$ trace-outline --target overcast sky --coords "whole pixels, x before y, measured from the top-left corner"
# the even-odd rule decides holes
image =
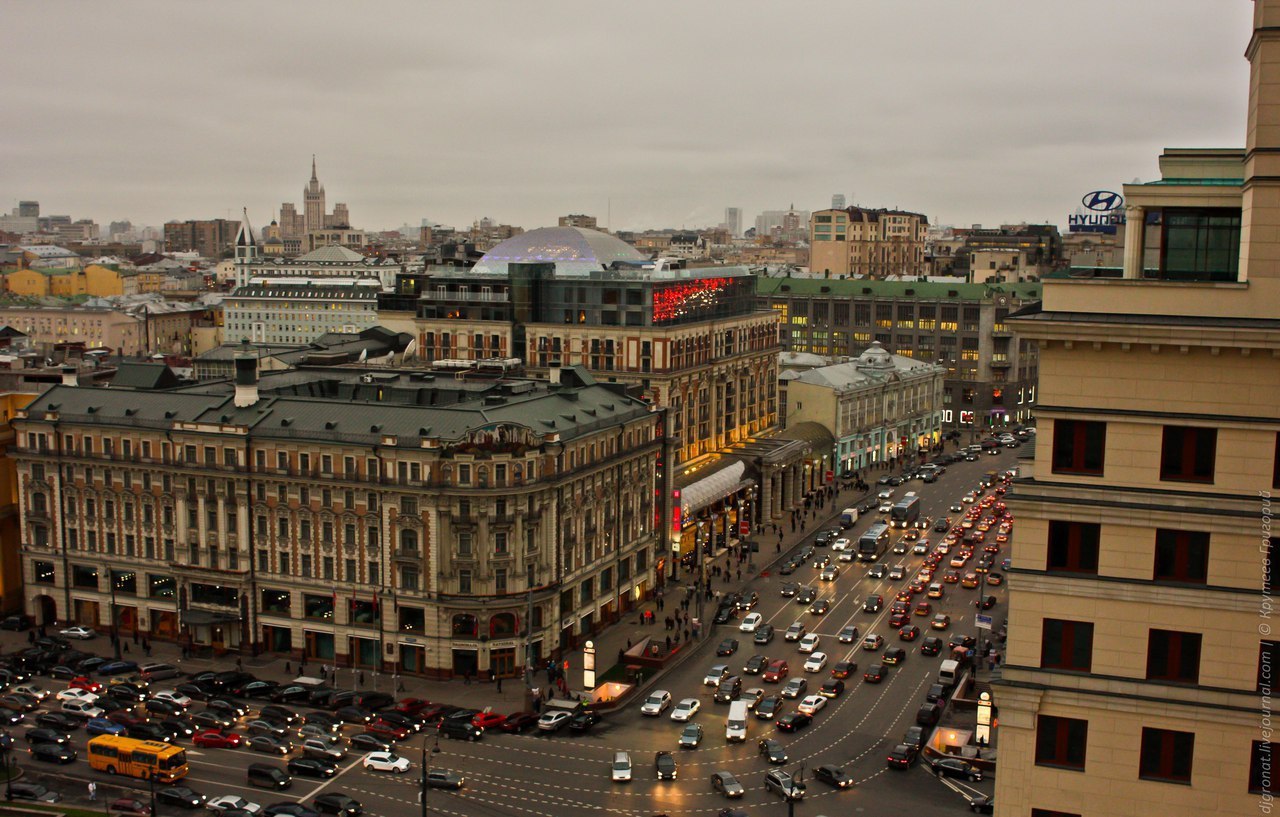
[[[5,4],[6,42],[0,54],[6,127],[0,141],[0,207],[37,198],[44,213],[157,225],[169,219],[237,217],[243,205],[258,228],[287,200],[299,204],[314,152],[329,201],[348,203],[355,226],[378,230],[425,218],[463,228],[482,215],[533,229],[572,211],[592,214],[615,229],[710,226],[722,222],[726,205],[743,207],[745,226],[763,209],[828,207],[835,191],[857,204],[921,210],[936,222],[960,225],[1028,220],[1064,223],[1085,192],[1157,176],[1156,156],[1164,146],[1241,146],[1244,141],[1249,0],[844,0],[824,3],[688,0],[631,2],[219,2],[26,2]]]

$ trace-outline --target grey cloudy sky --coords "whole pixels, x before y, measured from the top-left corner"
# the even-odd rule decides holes
[[[1086,191],[1157,176],[1155,158],[1163,146],[1235,146],[1243,143],[1251,3],[1246,0],[843,0],[839,2],[558,2],[409,2],[6,3],[7,40],[0,57],[7,126],[0,141],[0,206],[38,198],[43,212],[151,224],[175,218],[235,217],[245,205],[255,226],[268,222],[282,201],[300,202],[314,152],[330,203],[347,202],[357,226],[376,230],[426,218],[461,227],[484,215],[528,227],[544,226],[565,212],[590,212],[618,229],[715,225],[728,205],[743,207],[748,223],[762,209],[826,207],[835,191],[860,204],[916,209],[945,224],[1064,221]]]

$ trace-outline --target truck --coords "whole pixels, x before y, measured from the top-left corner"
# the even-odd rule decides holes
[[[865,562],[875,562],[888,546],[890,536],[888,524],[881,522],[873,525],[861,535],[858,541],[858,560]]]
[[[909,492],[892,507],[890,514],[890,523],[892,527],[901,528],[911,527],[918,521],[920,514],[920,497],[913,492]]]
[[[857,508],[846,508],[841,513],[841,526],[846,529],[850,528],[857,522],[859,515]]]

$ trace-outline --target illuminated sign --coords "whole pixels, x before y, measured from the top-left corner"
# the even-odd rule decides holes
[[[672,534],[679,534],[681,531],[681,491],[675,488],[672,492],[673,501],[672,518]]]
[[[949,409],[943,409],[942,412],[942,423],[952,423],[954,417],[953,410]]]
[[[970,410],[962,410],[959,415],[960,419],[960,424],[967,425],[972,425],[975,421],[975,413]]]
[[[653,289],[653,300],[652,319],[655,324],[661,324],[699,315],[709,313],[717,300],[717,293],[725,289],[730,285],[731,279],[726,277],[713,277],[680,282],[673,285]]]
[[[1075,232],[1115,234],[1118,226],[1125,224],[1125,216],[1123,210],[1124,198],[1120,194],[1106,190],[1098,190],[1085,194],[1081,200],[1082,205],[1090,211],[1089,213],[1078,213],[1069,215],[1068,219],[1069,231]]]

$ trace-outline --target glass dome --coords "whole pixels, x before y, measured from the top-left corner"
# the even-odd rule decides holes
[[[555,264],[557,276],[583,276],[606,268],[615,261],[633,264],[649,262],[649,258],[630,245],[611,235],[598,231],[574,227],[546,227],[532,230],[500,242],[487,252],[473,268],[476,273],[507,274],[507,264],[514,262],[550,262]]]

